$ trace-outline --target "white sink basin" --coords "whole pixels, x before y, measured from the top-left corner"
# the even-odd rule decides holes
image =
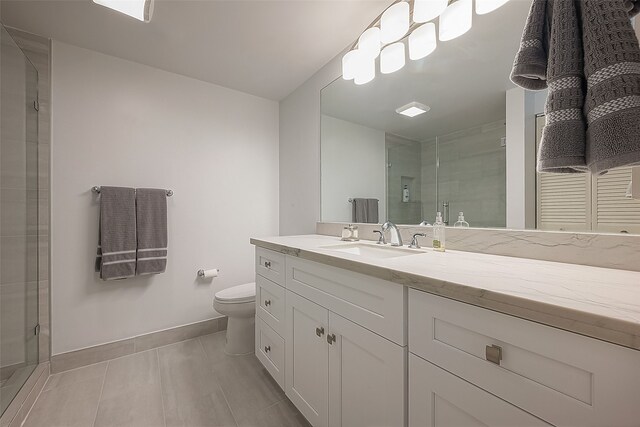
[[[319,249],[326,249],[338,252],[362,256],[364,257],[381,259],[392,258],[407,256],[423,253],[418,251],[399,247],[394,247],[387,245],[378,245],[358,243],[351,243],[347,244],[343,244],[320,246]]]

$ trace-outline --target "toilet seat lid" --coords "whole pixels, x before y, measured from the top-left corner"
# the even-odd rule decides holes
[[[235,286],[225,289],[215,293],[215,299],[220,302],[233,303],[237,303],[253,301],[255,300],[256,290],[255,282],[249,283]]]

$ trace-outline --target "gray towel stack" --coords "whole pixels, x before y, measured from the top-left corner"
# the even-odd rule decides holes
[[[98,254],[96,260],[96,269],[103,280],[109,280],[133,277],[136,272],[136,228],[135,213],[136,207],[135,192],[134,188],[110,187],[101,187],[100,196],[100,212],[99,231]]]
[[[165,271],[167,260],[167,214],[166,191],[158,189],[149,189],[143,188],[136,191],[137,205],[136,213],[137,233],[137,274],[140,275],[161,273]]]
[[[566,173],[590,171],[598,175],[616,167],[640,164],[640,48],[629,17],[638,12],[639,4],[637,0],[534,0],[529,15],[518,54],[515,59],[511,78],[514,83],[526,89],[537,90],[548,86],[549,92],[545,109],[547,121],[543,131],[538,160],[538,171]],[[541,72],[546,62],[546,73]]]
[[[379,219],[378,206],[378,199],[368,198],[353,198],[352,201],[352,221],[358,223],[378,223]]]

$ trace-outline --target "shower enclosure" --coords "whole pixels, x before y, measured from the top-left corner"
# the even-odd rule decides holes
[[[0,62],[0,310],[0,414],[4,412],[38,364],[38,239],[39,227],[38,202],[39,198],[38,169],[38,74],[35,68],[11,37],[3,25],[1,31]]]

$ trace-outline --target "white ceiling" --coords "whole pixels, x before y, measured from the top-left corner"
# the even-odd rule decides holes
[[[417,141],[424,141],[430,138],[504,119],[506,106],[505,91],[515,86],[508,79],[530,6],[529,0],[512,0],[501,8],[487,15],[473,15],[473,27],[464,35],[449,42],[440,42],[435,52],[421,61],[409,61],[401,71],[386,75],[378,74],[372,82],[359,86],[339,78],[322,91],[322,113]],[[395,110],[415,100],[431,107],[429,112],[413,118],[398,115]]]
[[[357,38],[362,30],[390,4],[392,0],[230,0],[156,0],[151,23],[143,23],[98,5],[89,0],[2,0],[2,22],[6,25],[75,45],[274,100],[284,98]]]

